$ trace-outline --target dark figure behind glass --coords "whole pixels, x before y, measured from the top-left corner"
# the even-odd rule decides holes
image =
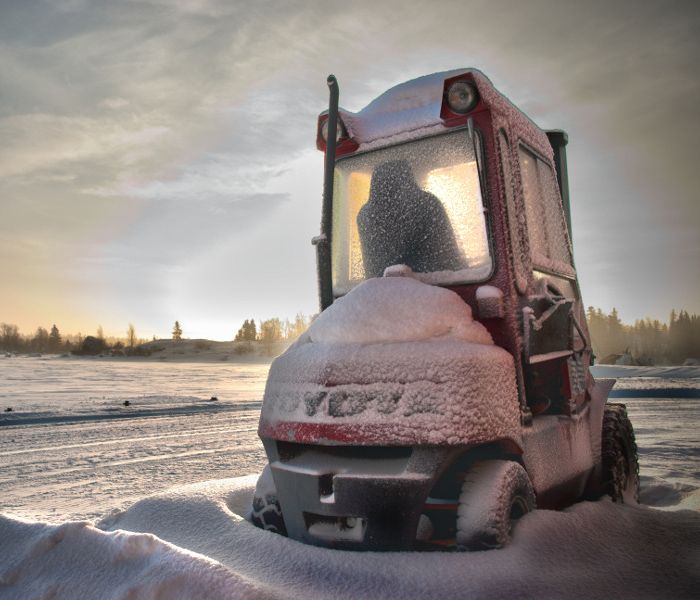
[[[459,270],[466,266],[457,247],[452,227],[442,204],[434,195],[421,189],[415,182],[411,167],[406,160],[397,160],[384,163],[377,167],[372,176],[368,202],[359,211],[357,221],[366,277],[381,277],[386,267],[398,264],[408,265],[415,272],[432,272],[444,270]]]

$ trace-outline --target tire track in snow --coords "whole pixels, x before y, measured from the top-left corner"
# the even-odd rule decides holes
[[[258,411],[246,411],[190,416],[174,416],[51,425],[44,424],[0,429],[0,510],[31,518],[95,518],[157,491],[186,483],[247,474],[261,470],[265,460],[263,447],[257,435]]]
[[[0,469],[0,485],[17,481],[18,478],[25,478],[31,474],[34,479],[82,470],[101,468],[105,465],[114,465],[163,460],[193,452],[200,452],[189,450],[193,445],[206,445],[211,447],[201,452],[226,452],[232,439],[241,438],[243,442],[251,442],[259,448],[260,442],[256,435],[257,427],[236,427],[227,427],[141,437],[115,438],[82,444],[71,444],[46,447],[47,453],[16,450],[3,465]],[[176,442],[169,445],[162,445],[163,440]],[[76,462],[83,464],[65,467]]]
[[[32,482],[26,485],[35,486],[41,484],[36,478],[49,477],[59,477],[65,475],[89,471],[93,473],[97,470],[141,463],[154,462],[164,462],[177,459],[184,457],[196,457],[218,453],[227,452],[247,452],[260,449],[262,444],[255,444],[253,445],[238,445],[227,447],[202,450],[195,450],[169,454],[165,454],[100,463],[95,464],[83,467],[76,467],[64,469],[58,469],[45,473],[37,473]]]
[[[197,432],[178,433],[155,435],[151,436],[126,438],[116,438],[98,441],[81,443],[27,448],[17,450],[5,451],[0,452],[1,456],[10,456],[60,450],[69,449],[91,447],[93,446],[143,441],[147,440],[150,441],[160,439],[190,437],[194,435],[204,435],[210,433],[212,434],[230,430],[227,428],[223,427],[221,428]],[[237,430],[246,432],[257,430],[257,426],[252,428]],[[258,417],[254,417],[257,422]]]

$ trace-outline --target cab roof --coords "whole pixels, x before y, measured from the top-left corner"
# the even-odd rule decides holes
[[[358,145],[358,152],[375,149],[443,132],[447,129],[441,116],[445,80],[467,74],[471,75],[485,105],[494,113],[506,119],[514,133],[525,139],[547,158],[552,159],[552,150],[546,135],[534,122],[494,87],[490,80],[479,69],[463,68],[430,74],[397,85],[382,94],[356,113],[340,108],[339,115],[350,136]]]

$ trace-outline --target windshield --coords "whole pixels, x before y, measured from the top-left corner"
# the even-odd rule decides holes
[[[336,162],[334,184],[332,245],[333,289],[335,295],[341,295],[366,278],[381,277],[387,267],[400,264],[409,265],[419,280],[436,284],[456,284],[482,281],[490,275],[492,268],[474,146],[466,129],[451,133],[341,159]]]

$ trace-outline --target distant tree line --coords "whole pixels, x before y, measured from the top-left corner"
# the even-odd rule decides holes
[[[92,355],[106,353],[121,355],[139,355],[146,351],[139,347],[146,341],[137,337],[135,326],[129,322],[125,338],[105,337],[102,325],[98,326],[95,335],[84,336],[80,333],[73,335],[62,336],[55,323],[49,331],[39,326],[33,335],[21,334],[18,327],[14,324],[0,323],[0,350],[6,352],[29,353],[61,353],[88,354]],[[262,343],[266,350],[271,351],[274,344],[281,342],[291,342],[301,335],[308,327],[312,318],[299,313],[293,320],[274,318],[264,320],[246,319],[234,338],[234,342],[244,342],[238,346],[238,353],[253,352],[253,342]],[[172,331],[172,340],[179,341],[183,340],[183,329],[180,321],[175,321]]]
[[[129,324],[125,338],[105,337],[102,326],[98,327],[95,335],[84,336],[80,333],[63,336],[55,324],[48,330],[42,327],[38,327],[34,334],[27,335],[21,334],[18,327],[14,324],[0,323],[0,350],[6,352],[29,353],[63,353],[86,354],[99,354],[103,352],[112,352],[128,354],[133,353],[138,353],[137,348],[144,340],[138,338],[133,324]]]
[[[671,313],[668,324],[653,319],[635,320],[634,326],[622,323],[615,308],[608,314],[604,314],[600,308],[589,307],[587,311],[587,320],[592,342],[593,350],[599,362],[614,362],[624,355],[635,364],[643,365],[666,364],[682,364],[685,360],[700,358],[700,315],[690,314],[684,310],[678,312],[674,309]]]
[[[67,343],[70,344],[69,340],[64,341],[55,323],[49,331],[42,327],[38,327],[33,336],[25,336],[21,335],[17,326],[12,324],[0,323],[0,349],[7,351],[48,352],[61,352]]]
[[[669,324],[650,319],[638,320],[632,326],[622,323],[615,308],[607,315],[600,308],[588,307],[587,320],[594,352],[599,362],[614,362],[624,355],[634,363],[642,365],[663,364],[682,364],[685,360],[700,358],[700,315],[690,314],[684,310],[671,312]],[[138,338],[133,324],[129,323],[125,338],[105,337],[102,327],[98,327],[95,336],[84,336],[80,333],[63,336],[55,324],[48,330],[40,326],[32,335],[22,335],[15,324],[0,323],[0,350],[7,352],[36,353],[60,353],[91,354],[110,353],[136,355],[143,353],[139,346],[146,340]],[[274,318],[264,320],[246,319],[235,335],[234,342],[241,342],[236,351],[242,353],[253,352],[253,342],[261,343],[266,352],[271,352],[276,343],[293,341],[305,332],[313,317],[299,313],[293,320]],[[180,321],[175,321],[172,332],[172,339],[178,341],[182,339],[183,331]]]
[[[55,353],[64,351],[66,347],[72,347],[72,341],[69,339],[64,340],[55,324],[51,327],[50,331],[42,327],[38,327],[34,335],[24,335],[20,334],[19,329],[15,324],[0,323],[0,349],[7,351],[22,352]]]

